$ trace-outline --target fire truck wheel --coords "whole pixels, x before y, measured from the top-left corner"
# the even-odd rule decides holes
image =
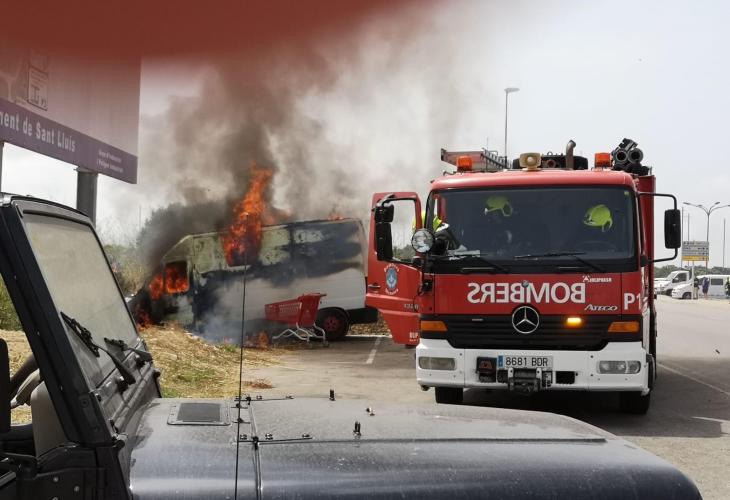
[[[328,341],[333,341],[340,340],[345,337],[350,327],[349,320],[345,312],[339,309],[324,309],[318,313],[316,324],[326,332],[326,337]]]
[[[651,392],[646,395],[642,395],[641,392],[620,392],[620,410],[625,413],[642,415],[646,414],[650,406]]]
[[[447,404],[461,404],[463,401],[463,392],[464,392],[462,388],[446,387],[435,387],[435,397],[436,403]]]

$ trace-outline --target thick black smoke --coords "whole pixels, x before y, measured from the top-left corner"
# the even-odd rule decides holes
[[[450,130],[452,117],[459,113],[454,87],[436,56],[448,62],[453,56],[446,47],[419,46],[410,39],[430,29],[428,19],[409,7],[390,10],[382,26],[376,72],[363,72],[362,59],[372,60],[365,31],[381,21],[376,17],[349,23],[344,30],[271,45],[256,51],[233,52],[205,60],[207,74],[199,96],[174,98],[166,114],[143,118],[141,130],[140,171],[143,176],[143,189],[177,202],[154,212],[140,235],[139,244],[151,265],[158,262],[165,250],[186,234],[224,229],[230,222],[233,206],[247,192],[250,163],[274,170],[271,206],[281,209],[281,221],[325,218],[334,213],[344,216],[366,217],[372,190],[424,187],[428,179],[424,162],[414,161],[404,164],[402,158],[430,158],[430,165],[440,169],[437,155],[444,138],[434,136],[433,130]],[[359,126],[357,112],[369,111],[367,102],[359,102],[356,93],[368,88],[364,98],[378,99],[381,86],[384,92],[402,92],[413,84],[417,100],[423,94],[422,110],[411,113],[405,103],[400,109],[387,110],[376,120]],[[344,86],[353,113],[342,125],[322,122],[308,107],[318,100],[326,103],[328,95]],[[383,132],[397,123],[411,124],[424,132],[416,144],[386,135],[383,153],[376,152],[371,137],[383,143]],[[356,127],[345,141],[332,140],[332,131],[343,133],[342,127]],[[390,185],[392,180],[408,179],[406,185]],[[403,149],[393,158],[392,149]],[[411,75],[404,75],[403,67],[409,68]],[[378,163],[368,163],[374,156]]]

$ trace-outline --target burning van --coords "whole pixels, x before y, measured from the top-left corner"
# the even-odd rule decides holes
[[[138,321],[158,323],[172,321],[191,326],[203,336],[212,340],[237,337],[240,331],[243,299],[243,272],[247,269],[246,308],[245,314],[248,330],[263,326],[265,305],[311,292],[324,293],[316,322],[325,330],[329,341],[345,337],[351,324],[376,322],[377,310],[365,306],[365,236],[361,221],[353,219],[306,221],[262,227],[260,244],[255,254],[226,252],[227,233],[212,232],[185,236],[163,256],[160,268],[132,300],[130,305]]]

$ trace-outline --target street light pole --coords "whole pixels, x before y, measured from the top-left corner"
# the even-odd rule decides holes
[[[685,202],[682,204],[694,207],[699,208],[705,212],[707,217],[706,241],[708,244],[708,256],[706,265],[709,270],[709,234],[710,220],[710,216],[715,210],[723,208],[730,207],[730,204],[720,205],[720,201],[716,202],[708,208],[701,204],[696,204]]]
[[[684,208],[682,205],[681,212],[681,243],[682,243],[680,247],[680,268],[684,268],[684,261],[683,256],[684,258],[683,249],[683,242],[685,241],[684,236]]]
[[[504,89],[505,93],[505,121],[504,144],[504,152],[505,160],[509,159],[508,158],[507,148],[508,128],[508,97],[510,93],[518,92],[520,88],[512,87],[508,87]]]

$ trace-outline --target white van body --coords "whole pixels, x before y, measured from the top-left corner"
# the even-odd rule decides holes
[[[659,280],[655,280],[655,289],[658,294],[662,294],[672,296],[672,291],[677,287],[687,284],[691,285],[693,281],[692,270],[681,269],[671,272],[666,278]]]
[[[725,284],[730,275],[725,275],[714,274],[710,275],[697,276],[700,283],[699,292],[699,296],[704,297],[702,290],[702,283],[705,278],[710,280],[707,296],[709,298],[725,298]],[[671,296],[678,299],[690,299],[692,296],[692,283],[690,283],[673,288]]]
[[[693,287],[693,283],[687,283],[673,288],[671,292],[671,297],[677,299],[692,299]]]

